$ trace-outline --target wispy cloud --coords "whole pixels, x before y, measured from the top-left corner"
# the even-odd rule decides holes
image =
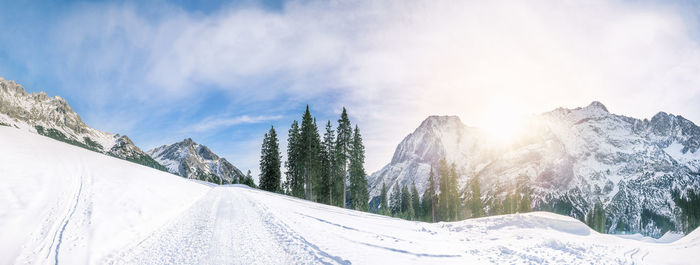
[[[136,113],[165,113],[173,117],[174,127],[187,128],[189,133],[204,133],[240,124],[272,121],[279,116],[237,116],[207,119],[191,124],[211,114],[179,109],[206,105],[204,97],[213,93],[224,100],[214,108],[245,109],[247,114],[301,113],[290,109],[307,102],[318,111],[347,106],[354,123],[359,123],[366,139],[368,171],[376,170],[390,160],[396,144],[429,114],[458,114],[469,125],[482,125],[493,119],[563,107],[583,106],[593,100],[603,101],[613,112],[648,118],[659,110],[673,111],[700,123],[700,74],[699,15],[683,4],[649,1],[428,1],[362,1],[292,1],[273,11],[253,6],[231,7],[204,14],[170,6],[151,8],[129,4],[85,4],[76,6],[52,25],[51,30],[48,41],[6,39],[3,43],[53,43],[39,47],[45,52],[6,52],[33,57],[28,66],[54,65],[49,69],[38,69],[65,79],[63,86],[102,104],[85,108],[109,113],[111,109],[128,109],[137,117]],[[260,150],[250,150],[251,157]]]
[[[281,115],[269,116],[252,116],[244,115],[242,116],[233,117],[217,118],[212,118],[206,119],[185,129],[185,131],[192,132],[205,132],[214,130],[233,126],[243,124],[250,124],[266,122],[277,120],[281,118]]]

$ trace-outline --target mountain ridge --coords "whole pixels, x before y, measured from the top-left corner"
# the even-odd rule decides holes
[[[676,190],[683,194],[687,191],[700,189],[700,143],[700,128],[681,116],[659,112],[650,119],[642,120],[610,113],[603,103],[595,101],[587,106],[570,109],[560,108],[528,118],[523,135],[507,145],[496,145],[484,130],[464,125],[456,116],[430,116],[398,145],[390,163],[369,177],[371,197],[377,196],[384,182],[391,193],[396,184],[403,186],[415,182],[420,194],[426,189],[428,173],[442,157],[454,163],[459,174],[458,183],[463,190],[468,180],[479,176],[482,192],[482,198],[488,210],[495,207],[513,187],[520,185],[517,181],[524,181],[533,194],[532,205],[534,209],[552,211],[583,219],[597,201],[602,201],[608,214],[606,232],[612,232],[628,230],[658,236],[669,230],[680,230],[683,225],[671,191]]]
[[[81,118],[73,109],[64,98],[59,96],[49,97],[43,92],[29,93],[19,84],[11,80],[6,80],[0,76],[0,124],[35,133],[97,152],[161,170],[166,169],[154,160],[137,146],[127,137],[100,131],[89,126],[83,122]]]

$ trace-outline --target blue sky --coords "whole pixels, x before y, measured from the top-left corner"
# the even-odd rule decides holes
[[[660,110],[682,115],[698,123],[700,119],[700,83],[699,6],[693,2],[619,1],[531,1],[518,3],[494,1],[415,1],[287,1],[128,1],[0,1],[0,76],[19,82],[30,92],[43,91],[66,98],[87,124],[104,131],[129,135],[144,150],[190,137],[233,162],[239,168],[256,172],[262,135],[273,124],[284,142],[290,122],[299,118],[307,103],[319,121],[336,121],[342,107],[347,106],[353,124],[360,124],[367,147],[367,172],[372,172],[389,162],[397,143],[431,114],[459,115],[465,124],[501,130],[526,115],[543,112],[559,107],[579,107],[599,99],[614,113],[647,119]]]

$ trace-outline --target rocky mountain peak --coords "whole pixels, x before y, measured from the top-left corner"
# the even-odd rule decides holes
[[[224,184],[233,183],[234,179],[244,176],[242,172],[225,159],[220,157],[210,150],[207,146],[197,143],[190,138],[186,138],[181,141],[170,145],[164,145],[147,151],[154,159],[165,166],[169,172],[191,179],[197,179],[211,182],[219,184]]]
[[[125,135],[120,137],[117,140],[117,142],[126,144],[130,145],[134,145],[134,143],[132,141],[128,136]]]
[[[593,109],[601,110],[605,112],[609,112],[608,111],[605,105],[598,101],[594,101],[590,103],[586,108]]]
[[[27,93],[23,87],[15,82],[11,80],[5,80],[4,78],[0,77],[0,91],[4,94],[27,96]]]
[[[454,124],[460,125],[462,124],[461,120],[458,116],[450,115],[439,116],[437,115],[432,115],[427,118],[423,121],[419,127],[419,129],[422,128],[427,129],[445,126],[446,125],[456,125]]]

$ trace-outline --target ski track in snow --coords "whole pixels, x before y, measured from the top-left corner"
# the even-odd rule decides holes
[[[58,230],[58,238],[56,241],[55,235],[53,241],[56,245],[55,250],[55,264],[58,265],[59,263],[59,253],[60,247],[62,243],[63,237],[64,231],[65,233],[66,228],[75,212],[80,201],[81,195],[83,188],[83,179],[82,175],[81,175],[77,192],[75,196],[74,203],[70,210],[69,214],[64,218],[63,225],[61,226],[60,233]],[[53,247],[53,242],[52,245]]]

